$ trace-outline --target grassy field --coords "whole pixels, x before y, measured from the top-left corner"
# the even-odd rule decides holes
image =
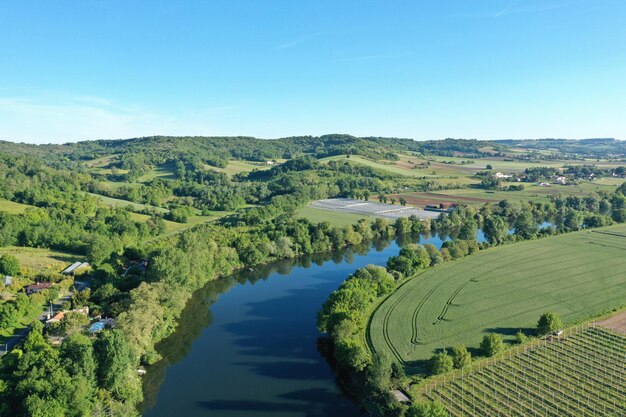
[[[162,164],[157,166],[149,172],[143,175],[136,180],[141,183],[150,181],[156,178],[169,179],[176,179],[174,168],[174,163],[168,163]]]
[[[225,173],[229,175],[234,175],[243,172],[249,172],[253,170],[265,170],[270,169],[273,165],[269,165],[260,163],[254,163],[246,161],[236,160],[231,160],[225,168],[222,168],[210,166],[207,165],[206,168],[209,169]]]
[[[177,233],[181,231],[192,227],[196,225],[206,223],[217,219],[233,213],[234,212],[213,212],[212,214],[207,216],[199,215],[190,216],[187,223],[181,223],[165,220],[165,224],[166,234]],[[150,216],[144,214],[136,213],[131,213],[131,218],[135,220],[140,222],[144,222],[148,220]]]
[[[476,417],[501,415],[508,416],[537,415],[559,417],[565,416],[586,417],[626,415],[626,381],[623,374],[626,364],[626,336],[593,325],[566,336],[530,346],[505,354],[499,359],[460,375],[448,376],[446,383],[428,386],[425,391],[427,398],[442,401],[451,416]]]
[[[318,161],[325,163],[335,160],[345,160],[352,163],[364,165],[373,168],[389,172],[393,174],[414,177],[436,177],[437,175],[433,175],[430,170],[413,169],[406,166],[396,164],[396,161],[378,162],[374,161],[358,156],[352,156],[348,159],[345,155],[338,155],[330,157],[322,158]],[[417,161],[419,158],[413,158]]]
[[[98,194],[90,193],[86,193],[99,199],[104,203],[109,206],[114,207],[122,207],[124,208],[130,206],[137,210],[145,210],[147,209],[156,211],[157,212],[166,213],[170,210],[163,208],[132,202],[126,200],[118,199],[105,196]]]
[[[29,205],[18,203],[3,199],[0,199],[0,211],[4,211],[13,214],[19,214],[24,212],[27,208],[34,207]]]
[[[502,246],[432,268],[408,280],[380,305],[372,316],[368,332],[368,340],[374,352],[389,354],[405,366],[410,373],[423,370],[424,362],[437,350],[460,344],[476,349],[484,334],[492,332],[501,334],[510,342],[519,329],[533,329],[539,316],[546,311],[556,311],[566,323],[601,313],[610,308],[623,305],[626,299],[625,271],[626,267],[626,225],[613,226]]]
[[[309,206],[305,206],[298,210],[298,217],[302,217],[307,219],[314,223],[319,223],[325,221],[337,226],[345,226],[355,224],[358,220],[363,219],[374,221],[375,217],[327,210],[317,208]]]
[[[60,272],[72,263],[85,260],[83,256],[70,253],[47,249],[25,247],[9,246],[0,248],[0,255],[7,254],[15,256],[19,261],[23,272],[30,275],[40,273]]]
[[[502,200],[506,200],[514,202],[527,201],[545,201],[549,200],[551,196],[560,195],[558,194],[584,196],[602,191],[613,192],[617,186],[625,181],[621,178],[621,182],[615,181],[599,182],[601,181],[586,182],[576,185],[569,186],[552,184],[548,187],[541,187],[535,184],[523,183],[510,183],[513,184],[522,184],[526,188],[522,191],[499,191],[487,190],[476,188],[465,188],[450,190],[427,192],[413,192],[398,194],[391,194],[387,196],[398,198],[402,197],[406,199],[408,204],[420,206],[428,204],[437,204],[443,202],[451,202],[479,206],[487,202],[498,202]]]

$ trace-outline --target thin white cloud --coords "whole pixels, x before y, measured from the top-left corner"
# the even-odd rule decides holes
[[[503,9],[492,16],[495,18],[497,18],[505,14],[511,10],[519,1],[520,0],[515,0]]]
[[[414,52],[398,52],[384,53],[365,55],[352,57],[338,58],[337,61],[347,61],[351,62],[360,61],[376,60],[383,59],[389,59],[400,58],[412,55]]]
[[[21,141],[43,143],[55,143],[106,138],[121,138],[156,135],[160,134],[169,135],[207,135],[216,133],[216,126],[220,119],[237,108],[233,106],[205,107],[197,110],[189,111],[182,109],[175,114],[170,113],[166,114],[137,105],[121,105],[105,98],[86,96],[69,96],[56,100],[19,97],[0,97],[0,140]]]
[[[326,34],[326,32],[316,32],[318,33],[313,33],[296,39],[291,41],[277,46],[276,49],[287,49],[292,48],[301,44],[313,38],[315,38]]]

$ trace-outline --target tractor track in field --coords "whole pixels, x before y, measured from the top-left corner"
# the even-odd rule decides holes
[[[516,252],[513,262],[481,270],[480,265],[469,265],[466,271],[462,271],[447,279],[443,278],[428,290],[414,280],[420,280],[422,274],[429,270],[424,270],[406,281],[397,289],[395,293],[402,291],[395,300],[385,299],[376,310],[391,301],[382,318],[382,339],[397,361],[402,364],[406,364],[406,354],[402,355],[400,346],[396,346],[392,340],[394,334],[392,325],[394,314],[399,311],[404,311],[408,313],[402,306],[411,295],[419,295],[419,291],[426,291],[421,297],[409,301],[416,304],[411,317],[412,334],[410,341],[411,345],[422,345],[429,342],[421,334],[420,328],[425,324],[419,322],[428,301],[433,299],[445,285],[454,285],[454,281],[462,274],[468,271],[472,274],[457,286],[447,299],[441,311],[432,324],[436,325],[446,320],[449,309],[461,293],[473,282],[480,282],[479,278],[484,275],[494,279],[494,274],[501,277],[512,271],[538,274],[547,278],[555,274],[559,276],[553,279],[549,279],[527,285],[522,288],[516,287],[517,292],[543,286],[549,283],[556,283],[561,280],[570,279],[589,273],[589,271],[578,272],[578,269],[589,262],[589,256],[585,256],[585,252],[577,253],[566,248],[570,246],[574,247],[574,242],[564,241],[554,245],[544,245],[539,249],[531,245]],[[609,239],[616,241],[626,236],[619,233],[607,233],[599,231],[593,231],[598,239],[602,235]],[[585,282],[573,283],[569,281],[569,285],[562,286],[561,290],[569,291],[584,287]],[[597,240],[587,234],[586,240],[581,234],[579,238],[593,244]],[[618,262],[614,267],[621,270],[626,262]],[[373,349],[373,345],[368,325],[368,342]],[[606,275],[607,279],[613,279],[620,273]],[[583,296],[575,298],[582,299],[590,294],[587,293]],[[604,290],[597,290],[592,293],[600,293]],[[567,270],[572,270],[573,274],[568,274]],[[624,250],[623,246],[614,249]],[[430,274],[426,279],[434,277]],[[618,285],[610,287],[618,289]],[[410,283],[410,287],[404,287]]]
[[[411,287],[395,301],[385,314],[383,318],[382,328],[384,341],[401,364],[404,364],[405,362],[401,354],[393,344],[390,337],[389,332],[389,319],[396,306],[403,301],[406,296],[411,292]],[[405,284],[411,281],[409,279]]]
[[[415,345],[424,343],[420,341],[418,336],[419,332],[419,326],[418,317],[424,305],[433,294],[444,284],[445,284],[455,277],[451,277],[449,280],[441,282],[431,289],[420,301],[413,312],[412,319],[412,332],[411,343]],[[444,319],[449,307],[453,302],[456,297],[470,282],[478,282],[477,276],[474,276],[461,284],[448,299],[445,304],[442,311],[433,324],[436,325]],[[528,262],[525,260],[519,262],[500,266],[480,273],[481,274],[489,274],[502,269],[508,269],[515,265],[522,265]],[[541,258],[535,258],[536,261],[549,260],[552,256],[548,253],[547,255]],[[530,249],[519,253],[526,253],[531,252],[535,249]],[[573,255],[571,260],[578,259],[579,255]],[[399,303],[394,303],[392,310],[396,308]],[[571,265],[562,269],[565,270],[570,269]],[[537,268],[544,268],[540,264]]]

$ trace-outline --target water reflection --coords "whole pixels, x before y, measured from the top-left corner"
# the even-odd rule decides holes
[[[209,283],[193,295],[183,312],[176,332],[156,347],[163,359],[148,369],[144,382],[144,412],[146,417],[156,417],[177,415],[193,417],[198,416],[240,417],[265,416],[269,411],[286,417],[359,416],[361,411],[343,395],[335,382],[335,377],[321,350],[315,325],[316,314],[324,300],[355,270],[368,264],[384,265],[389,257],[398,254],[399,248],[413,243],[432,244],[439,248],[449,236],[399,236],[395,242],[385,241],[369,242],[340,251],[310,255],[259,266]],[[480,232],[478,238],[485,240]]]

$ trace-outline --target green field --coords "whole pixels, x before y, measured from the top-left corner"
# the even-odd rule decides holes
[[[427,192],[413,192],[387,195],[390,197],[405,198],[410,205],[423,206],[427,204],[437,204],[441,202],[451,202],[476,206],[480,206],[487,202],[496,202],[507,200],[512,202],[531,201],[548,201],[551,196],[566,195],[586,196],[592,193],[605,192],[614,192],[617,186],[626,180],[621,178],[621,182],[613,181],[599,182],[602,181],[586,182],[576,185],[562,185],[552,184],[548,187],[542,187],[535,184],[518,182],[505,184],[524,185],[525,189],[521,191],[506,191],[486,190],[478,188],[466,188]],[[457,181],[452,179],[448,181]],[[442,182],[445,180],[437,180]]]
[[[414,177],[437,177],[431,173],[432,169],[414,169],[397,165],[396,161],[378,162],[374,161],[358,156],[352,156],[348,158],[344,155],[338,155],[336,156],[329,157],[318,159],[322,163],[326,163],[334,160],[347,161],[352,163],[364,165],[373,168],[389,172],[393,174]],[[413,159],[418,160],[418,157]]]
[[[326,221],[333,225],[340,226],[354,225],[353,224],[362,219],[370,220],[374,220],[376,217],[362,215],[351,213],[334,211],[321,209],[309,206],[306,206],[299,209],[297,215],[298,217],[302,217],[307,219],[314,223],[318,223]]]
[[[27,208],[34,207],[29,205],[14,202],[4,199],[0,199],[0,211],[4,211],[13,214],[19,214],[24,212]]]
[[[156,178],[167,179],[176,179],[174,163],[170,163],[162,164],[157,166],[147,173],[138,178],[137,181],[141,183],[150,181]]]
[[[186,223],[181,223],[165,220],[165,229],[167,234],[177,233],[196,225],[206,223],[233,213],[234,212],[223,211],[225,212],[212,212],[212,214],[207,216],[199,215],[190,216]],[[130,214],[132,219],[139,222],[145,222],[151,217],[144,214],[131,212]]]
[[[32,275],[42,273],[60,272],[71,264],[77,261],[83,261],[84,257],[80,255],[49,249],[12,246],[11,246],[0,248],[0,255],[7,254],[13,255],[19,260],[22,272],[28,275]]]
[[[626,225],[618,225],[492,248],[477,254],[429,269],[408,280],[381,304],[373,314],[368,330],[368,342],[375,353],[388,353],[406,367],[409,372],[421,372],[426,360],[437,350],[463,344],[476,349],[484,334],[491,332],[502,334],[510,342],[518,329],[533,329],[539,316],[546,311],[556,311],[566,323],[583,319],[626,303]]]
[[[497,360],[455,376],[449,375],[444,385],[439,380],[436,386],[432,384],[425,389],[426,398],[441,401],[451,416],[465,417],[469,416],[476,417],[501,415],[508,416],[520,416],[535,415],[559,417],[566,416],[578,417],[621,416],[626,415],[626,380],[623,375],[626,364],[626,336],[592,325],[586,329],[575,331],[566,337],[561,337],[506,353]]]
[[[265,170],[269,169],[273,166],[261,163],[254,163],[246,161],[236,160],[231,160],[225,168],[222,168],[210,166],[206,166],[207,169],[213,170],[225,173],[229,175],[233,175],[244,172],[249,172],[253,170]]]
[[[120,207],[125,208],[131,206],[135,210],[152,210],[156,212],[165,213],[170,212],[167,209],[148,205],[144,204],[136,203],[126,200],[118,199],[98,194],[92,193],[86,193],[89,195],[97,198],[102,201],[106,205],[113,207]]]

